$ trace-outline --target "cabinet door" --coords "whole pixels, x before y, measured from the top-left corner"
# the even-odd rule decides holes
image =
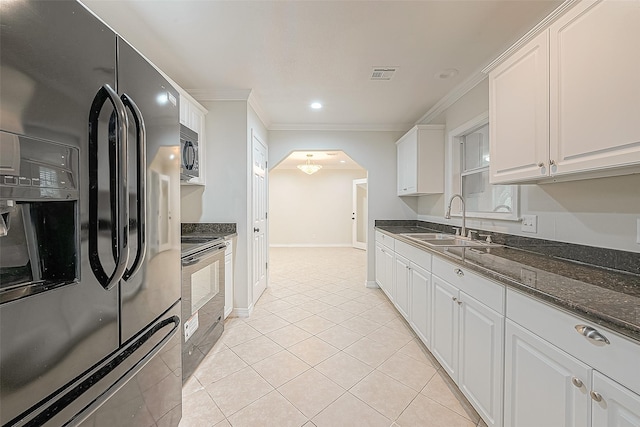
[[[543,426],[566,427],[582,427],[590,425],[590,410],[591,368],[513,322],[506,320],[504,427],[538,427]],[[574,380],[580,387],[574,385]]]
[[[385,272],[384,275],[384,282],[385,290],[387,294],[391,301],[394,301],[395,297],[394,267],[394,253],[389,249],[385,247],[383,251],[384,257]]]
[[[232,312],[233,308],[233,272],[232,253],[227,253],[229,254],[225,254],[225,303],[224,316],[225,318]]]
[[[418,154],[417,137],[417,129],[412,134],[408,135],[402,142],[398,144],[397,149],[398,163],[397,161],[398,173],[398,195],[417,193],[417,158]]]
[[[640,58],[637,43],[640,39],[640,0],[625,1],[590,1],[580,2],[550,27],[550,144],[551,148],[550,159],[554,160],[556,165],[551,171],[552,176],[640,163]]]
[[[532,40],[489,74],[489,87],[490,177],[491,184],[533,180],[548,175],[549,120],[548,75],[548,32],[545,31]]]
[[[183,96],[181,96],[179,101],[180,109],[179,121],[181,124],[190,128],[190,102]]]
[[[410,270],[409,261],[403,257],[396,254],[394,267],[395,277],[395,292],[394,301],[400,313],[408,320],[409,318],[409,292]]]
[[[460,313],[459,359],[458,386],[482,416],[488,426],[502,426],[502,404],[504,329],[504,317],[478,301],[460,291],[459,303]]]
[[[432,303],[432,320],[431,351],[441,364],[453,380],[457,382],[458,342],[458,335],[459,311],[457,302],[458,300],[458,289],[452,286],[437,276],[432,275],[432,286],[433,290]]]
[[[431,306],[430,302],[431,298],[431,273],[412,264],[410,272],[410,322],[414,330],[427,347],[431,348],[430,339],[430,326]]]
[[[376,243],[375,248],[375,278],[376,282],[380,288],[384,290],[383,281],[384,281],[385,269],[384,260],[383,247],[380,243]]]
[[[632,392],[619,384],[596,371],[593,371],[593,391],[598,393],[601,397],[601,401],[594,400],[592,403],[592,426],[597,427],[640,427],[640,396]]]

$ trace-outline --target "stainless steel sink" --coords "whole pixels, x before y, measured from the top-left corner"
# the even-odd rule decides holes
[[[414,240],[448,240],[455,239],[459,236],[449,234],[439,233],[406,233],[401,235]]]
[[[401,235],[419,243],[434,247],[489,247],[502,246],[500,245],[494,244],[481,241],[473,240],[454,235],[437,233],[409,233]]]

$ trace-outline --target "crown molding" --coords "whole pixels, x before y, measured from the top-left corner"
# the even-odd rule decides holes
[[[487,75],[478,70],[467,79],[457,86],[441,99],[419,119],[415,123],[415,125],[428,123],[433,120],[468,92],[488,77]]]
[[[260,120],[267,130],[270,128],[271,122],[268,115],[262,107],[261,103],[260,103],[258,98],[252,90],[248,98],[248,103],[253,109]]]
[[[581,0],[566,0],[561,4],[534,27],[517,41],[484,68],[482,69],[482,73],[487,74],[506,59],[539,34],[546,29],[569,9]]]
[[[412,128],[414,125],[409,123],[403,124],[321,124],[290,124],[276,123],[270,125],[268,128],[269,131],[375,131],[379,132],[382,131],[405,132]]]

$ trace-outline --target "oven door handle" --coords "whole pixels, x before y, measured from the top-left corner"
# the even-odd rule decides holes
[[[146,203],[147,199],[146,194],[146,129],[143,117],[139,108],[133,100],[125,93],[121,98],[124,106],[130,109],[133,115],[136,127],[136,146],[137,158],[136,168],[137,188],[137,249],[135,258],[132,266],[124,272],[123,279],[126,281],[138,272],[146,255]]]
[[[182,260],[182,267],[188,267],[196,264],[200,262],[205,262],[210,259],[218,257],[225,252],[226,248],[226,244],[222,244],[196,254]]]
[[[193,265],[198,263],[199,261],[200,263],[201,258],[197,257],[191,257],[182,261],[182,266],[184,267]]]
[[[128,185],[127,174],[128,120],[124,105],[116,93],[109,85],[105,83],[98,91],[92,103],[89,116],[89,243],[89,257],[92,270],[94,274],[103,288],[109,290],[123,277],[128,263],[129,250],[128,239]],[[99,226],[98,213],[98,123],[101,110],[108,99],[114,108],[115,126],[115,140],[108,139],[110,163],[109,161],[111,215],[112,227],[112,249],[115,265],[113,273],[109,276],[105,271],[101,261],[98,249],[98,230]]]

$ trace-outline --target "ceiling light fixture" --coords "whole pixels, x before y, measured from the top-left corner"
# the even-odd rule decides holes
[[[313,154],[307,154],[307,160],[305,164],[303,164],[297,165],[297,168],[309,175],[315,173],[320,170],[323,166],[316,164],[312,163],[311,159],[313,156]]]
[[[312,109],[316,109],[317,110],[322,108],[322,104],[319,102],[314,102],[310,105]]]

